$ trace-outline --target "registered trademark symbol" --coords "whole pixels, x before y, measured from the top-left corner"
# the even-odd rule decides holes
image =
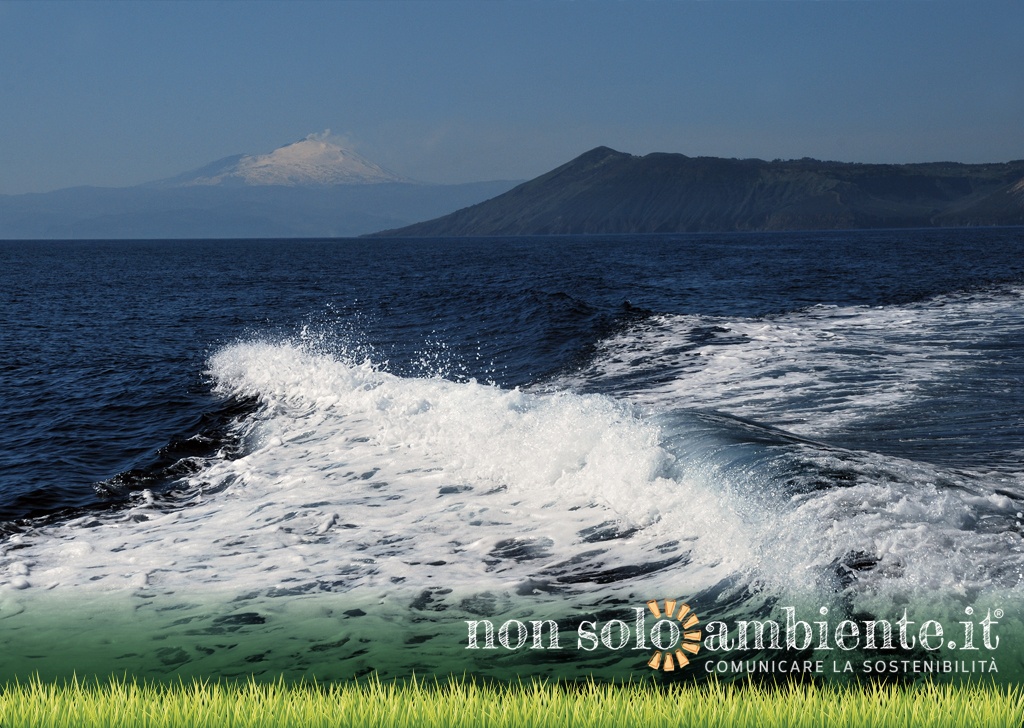
[[[947,645],[948,649],[952,650],[956,649],[956,643],[953,641],[949,641]]]
[[[994,615],[996,619],[1001,619],[1004,615],[1004,613],[1002,609],[997,609],[994,611]]]

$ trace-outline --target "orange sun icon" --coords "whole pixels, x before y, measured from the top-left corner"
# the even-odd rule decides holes
[[[689,663],[689,659],[685,653],[697,654],[700,648],[702,634],[699,629],[693,629],[699,625],[699,617],[683,602],[676,611],[677,600],[664,600],[664,612],[660,611],[657,600],[649,600],[647,606],[656,619],[675,619],[682,625],[682,638],[678,647],[673,652],[669,650],[656,650],[647,663],[649,667],[655,670],[661,669],[666,672],[674,671],[678,665],[681,670]]]

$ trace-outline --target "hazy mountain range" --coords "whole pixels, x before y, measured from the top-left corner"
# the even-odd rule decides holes
[[[326,135],[314,135],[264,154],[231,156],[175,177],[128,188],[76,187],[47,193],[0,196],[0,239],[64,239],[304,237],[346,237],[367,234],[419,237],[644,233],[955,226],[1024,225],[1024,161],[986,164],[937,163],[892,165],[793,160],[726,159],[662,153],[635,156],[601,146],[529,182],[496,181],[455,185],[429,185],[409,180],[327,140]]]
[[[411,181],[317,135],[313,135],[265,154],[231,156],[175,177],[126,188],[76,187],[45,193],[0,196],[0,239],[238,238],[243,237],[348,237],[443,215],[509,190],[516,182],[498,181],[451,185],[424,184]]]
[[[433,220],[379,233],[385,236],[463,236],[644,233],[910,227],[1002,226],[1024,225],[1024,161],[987,164],[934,163],[920,164],[854,164],[806,159],[769,162],[757,159],[725,159],[656,153],[638,157],[601,146],[541,176],[491,199]]]
[[[276,149],[268,154],[254,155],[236,155],[216,161],[199,169],[171,178],[146,185],[161,188],[199,186],[319,186],[363,184],[409,183],[413,181],[385,169],[350,150],[329,142],[324,135],[313,134],[302,140]]]

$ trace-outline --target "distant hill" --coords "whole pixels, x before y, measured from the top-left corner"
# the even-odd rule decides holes
[[[1024,161],[987,164],[932,163],[895,165],[828,162],[809,159],[770,162],[754,159],[691,158],[680,154],[656,153],[638,157],[601,146],[502,195],[433,220],[377,233],[381,236],[464,236],[646,233],[951,226],[1024,225]]]
[[[349,150],[327,140],[325,135],[311,134],[303,139],[276,149],[267,154],[253,155],[237,155],[225,158],[188,173],[145,185],[151,187],[224,186],[314,186],[362,184],[407,183],[412,181],[386,169]]]
[[[0,239],[54,239],[352,237],[441,215],[501,194],[517,182],[498,181],[452,185],[420,184],[404,178],[315,134],[266,154],[231,156],[175,177],[128,188],[77,187],[37,194],[0,195]]]

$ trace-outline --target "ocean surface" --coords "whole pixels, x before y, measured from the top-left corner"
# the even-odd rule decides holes
[[[342,678],[375,669],[392,674],[442,670],[546,674],[547,661],[514,653],[466,656],[466,619],[608,617],[651,599],[684,598],[704,615],[760,615],[782,602],[832,606],[846,614],[895,615],[911,604],[941,604],[945,614],[1021,598],[1024,569],[1024,229],[948,230],[439,240],[0,242],[0,666],[6,673],[279,674]],[[561,668],[620,670],[637,655],[559,655]]]

